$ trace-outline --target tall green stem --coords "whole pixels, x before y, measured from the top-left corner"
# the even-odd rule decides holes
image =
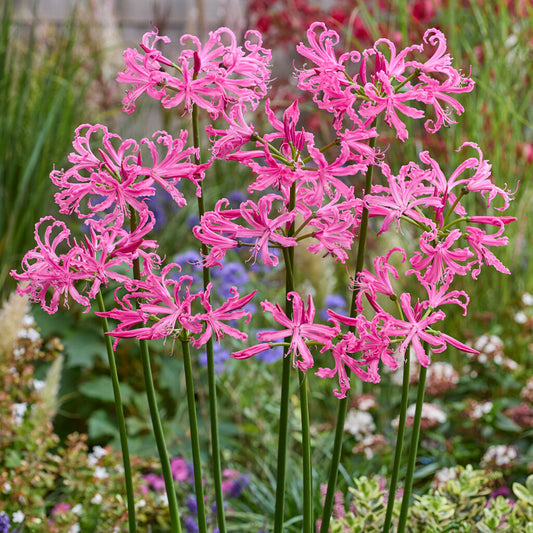
[[[312,463],[310,437],[310,425],[307,383],[306,374],[299,370],[300,407],[301,411],[302,437],[303,495],[303,522],[302,533],[313,533],[312,476]]]
[[[189,424],[191,435],[191,443],[193,459],[194,477],[199,533],[207,533],[207,527],[203,486],[201,459],[199,437],[196,412],[196,407],[192,366],[189,341],[182,339],[181,343],[183,356],[186,386],[189,420]]]
[[[410,371],[410,350],[407,350],[403,371],[402,390],[398,428],[396,440],[395,452],[390,484],[388,498],[386,514],[383,530],[383,533],[389,533],[391,525],[396,492],[402,455],[406,420],[406,415],[408,404],[408,398]]]
[[[115,356],[112,344],[111,337],[107,334],[110,330],[106,316],[100,316],[103,330],[113,390],[114,395],[115,407],[120,438],[124,470],[128,509],[128,515],[129,533],[136,533],[135,507],[131,466],[125,421]],[[100,291],[95,295],[100,313],[105,313],[106,311],[102,295]]]
[[[143,339],[139,339],[145,386],[153,429],[161,465],[168,502],[171,526],[170,533],[181,533],[181,527],[176,492],[170,466],[170,462],[165,442],[163,428],[157,404],[156,394],[151,367],[149,351],[147,341]],[[138,258],[133,261],[133,276],[135,280],[141,280],[139,259]],[[137,220],[135,211],[131,208],[130,213],[130,223],[131,233],[133,234],[137,227]]]
[[[333,508],[335,491],[342,449],[344,433],[344,426],[349,398],[348,393],[345,398],[339,400],[337,414],[335,433],[326,494],[323,511],[320,533],[328,533],[331,516]],[[360,227],[359,240],[355,272],[354,276],[356,279],[358,274],[363,269],[368,227],[368,209],[364,206]],[[373,172],[373,165],[369,165],[365,178],[365,193],[370,193],[371,189]],[[356,299],[358,291],[357,286],[352,295],[352,299],[350,307],[350,316],[355,317],[357,312],[356,309]],[[374,137],[370,140],[369,147],[375,149],[376,138]],[[353,326],[350,326],[350,331],[354,330]]]
[[[220,533],[226,533],[226,527],[222,483],[222,472],[220,454],[220,445],[218,419],[217,397],[213,342],[210,337],[206,345],[209,400],[210,428],[211,428],[211,455],[213,470],[213,476],[217,514],[217,523]],[[198,108],[193,104],[192,117],[193,145],[199,150],[200,146],[199,139]],[[200,182],[200,194],[198,197],[198,209],[200,218],[205,214],[205,210],[202,186]],[[210,281],[210,272],[209,268],[203,267],[203,282],[205,291]],[[207,246],[201,242],[201,250],[203,257],[208,254]],[[199,155],[196,159],[197,164],[201,163]]]
[[[417,394],[416,406],[412,431],[411,443],[409,453],[408,464],[405,481],[400,514],[397,533],[404,533],[406,525],[409,506],[412,491],[414,472],[415,469],[420,435],[420,427],[425,391],[425,386],[427,371],[426,367],[420,365],[420,370]],[[425,349],[428,350],[428,345],[425,343]]]
[[[281,386],[280,411],[280,423],[278,437],[277,471],[276,478],[276,495],[274,525],[273,533],[282,533],[284,520],[284,512],[286,484],[286,472],[288,437],[288,416],[289,408],[290,376],[292,363],[286,349],[283,360]],[[294,248],[283,248],[285,267],[285,274],[286,296],[294,289],[294,279],[293,275],[294,255]],[[292,300],[287,298],[285,305],[285,312],[288,318],[292,316],[293,309]],[[290,201],[289,210],[294,209],[295,201],[295,187],[293,185],[290,193]],[[289,236],[293,236],[295,228],[293,222],[289,227],[287,233]],[[285,339],[288,347],[292,339],[289,337]]]
[[[145,386],[153,429],[161,465],[169,507],[171,527],[171,533],[181,533],[181,527],[178,508],[177,497],[171,470],[169,457],[165,442],[163,428],[157,404],[156,393],[152,374],[149,351],[147,341],[143,339],[139,339]]]

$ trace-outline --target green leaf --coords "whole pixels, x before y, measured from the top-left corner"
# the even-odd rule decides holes
[[[100,400],[104,402],[114,402],[114,392],[111,378],[108,376],[99,376],[92,380],[84,383],[79,386],[79,391],[87,397]],[[133,390],[128,384],[122,383],[120,386],[120,392],[123,403],[129,403],[132,399],[133,395],[135,394]]]
[[[88,434],[90,438],[96,440],[115,435],[118,431],[115,423],[110,418],[107,412],[101,410],[97,410],[91,416],[88,423]]]
[[[64,338],[63,343],[68,357],[66,361],[66,367],[80,366],[89,367],[93,366],[96,358],[99,357],[103,360],[106,361],[105,350],[105,345],[103,339],[98,334],[83,330],[76,330],[78,331],[68,333]]]

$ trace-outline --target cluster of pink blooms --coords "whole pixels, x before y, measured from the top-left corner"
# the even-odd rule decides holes
[[[178,264],[161,265],[156,243],[146,238],[156,219],[145,203],[159,183],[181,207],[187,203],[178,186],[183,178],[199,184],[214,159],[234,160],[248,167],[255,178],[248,188],[251,198],[232,209],[225,198],[204,214],[192,233],[208,250],[203,259],[206,267],[220,266],[227,251],[248,246],[251,260],[273,267],[279,264],[278,252],[299,246],[344,264],[359,234],[363,212],[378,221],[378,235],[390,230],[408,233],[419,244],[413,254],[397,246],[375,259],[373,270],[364,270],[352,281],[358,314],[344,315],[329,310],[329,325],[316,322],[314,300],[291,291],[292,313],[287,314],[281,304],[263,300],[262,307],[280,326],[278,330],[258,333],[259,343],[232,354],[242,360],[284,342],[295,367],[340,382],[334,394],[343,398],[350,387],[349,370],[362,380],[379,382],[381,364],[397,369],[410,345],[421,365],[428,366],[430,357],[422,343],[429,343],[432,352],[442,352],[450,345],[472,353],[476,350],[433,328],[445,317],[443,306],[456,304],[466,313],[468,294],[450,288],[455,275],[477,277],[483,264],[503,272],[509,272],[491,250],[508,243],[503,230],[514,218],[498,214],[507,208],[513,194],[493,183],[490,166],[477,145],[468,141],[458,149],[469,155],[448,176],[426,150],[419,154],[419,162],[409,162],[396,172],[384,162],[386,152],[373,147],[381,119],[404,142],[409,135],[403,117],[423,119],[428,134],[454,122],[451,111],[461,114],[464,109],[454,96],[473,89],[473,81],[454,68],[442,32],[428,29],[422,43],[399,50],[387,39],[379,39],[372,48],[336,55],[337,34],[318,21],[307,32],[308,43],[296,46],[305,63],[296,75],[298,89],[309,92],[318,108],[330,114],[335,140],[325,147],[317,146],[316,135],[298,126],[300,112],[297,99],[278,117],[265,99],[264,112],[273,129],[261,135],[247,119],[267,94],[271,53],[261,47],[261,37],[255,31],[241,48],[230,30],[222,28],[211,34],[203,46],[196,37],[184,36],[181,43],[191,42],[194,48],[183,50],[174,63],[154,46],[170,42],[155,31],[144,35],[140,49],[125,51],[126,69],[117,80],[136,86],[124,99],[124,111],[131,112],[137,98],[145,92],[167,107],[181,107],[187,113],[196,105],[225,123],[206,126],[212,156],[208,163],[198,164],[198,148],[188,147],[186,131],[174,139],[164,131],[140,142],[121,139],[100,125],[77,128],[70,170],[52,171],[51,178],[61,190],[55,197],[62,213],[75,213],[90,229],[82,242],[72,240],[65,224],[47,217],[36,224],[36,247],[23,259],[23,272],[12,276],[29,284],[19,287],[50,312],[57,310],[61,294],[87,306],[98,290],[112,281],[119,283],[115,296],[117,307],[106,315],[118,321],[113,337],[164,338],[186,331],[195,347],[226,335],[245,341],[248,336],[228,322],[251,315],[244,309],[256,292],[241,297],[234,286],[231,297],[217,310],[210,306],[210,289],[191,293],[191,276],[180,275]],[[391,258],[408,266],[405,275],[415,275],[424,295],[415,301],[410,293],[397,294],[393,285],[400,275]],[[460,201],[468,193],[480,194],[488,212],[480,216],[468,214]],[[372,166],[380,172],[380,183],[361,194],[355,181]],[[124,274],[138,259],[142,264],[140,280]],[[391,299],[397,302],[397,314],[386,312],[384,302]],[[332,367],[316,365],[318,353],[321,361],[333,360]]]

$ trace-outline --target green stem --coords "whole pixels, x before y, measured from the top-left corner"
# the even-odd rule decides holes
[[[189,420],[189,424],[191,435],[191,443],[193,459],[195,491],[197,507],[197,512],[199,531],[201,533],[207,533],[207,526],[203,487],[200,447],[197,419],[192,366],[189,341],[182,339],[181,341],[185,375]]]
[[[171,527],[171,533],[181,533],[181,527],[176,492],[171,470],[169,457],[165,443],[163,428],[157,404],[156,395],[152,373],[147,340],[139,339],[145,386],[153,429],[161,465],[169,507]]]
[[[409,453],[408,464],[405,481],[397,533],[404,533],[406,525],[409,506],[412,491],[414,472],[415,469],[420,435],[420,428],[423,404],[425,392],[425,387],[427,368],[420,365],[420,370],[417,394],[416,406],[412,431],[411,443]],[[425,350],[428,350],[428,346],[425,342]]]
[[[168,502],[170,517],[171,529],[171,533],[181,533],[181,527],[176,492],[172,475],[168,453],[165,442],[163,428],[157,404],[156,394],[154,384],[147,341],[143,339],[139,339],[145,386],[153,429],[161,465]],[[141,280],[140,269],[140,262],[138,258],[133,261],[133,276],[135,280]],[[135,211],[130,208],[130,226],[132,235],[137,227],[137,220]]]
[[[305,372],[299,370],[299,384],[301,417],[302,429],[302,439],[303,495],[303,522],[302,533],[312,533],[313,529],[313,512],[312,489],[312,459],[311,454],[310,431],[309,404],[307,386],[307,381]]]
[[[226,533],[226,526],[224,504],[222,485],[222,473],[218,418],[216,382],[213,343],[211,337],[206,344],[207,367],[209,398],[209,407],[211,438],[211,454],[217,513],[217,523],[220,533]],[[193,104],[192,115],[192,121],[193,141],[195,148],[200,149],[199,136],[198,107]],[[200,194],[198,197],[198,208],[200,220],[205,213],[202,184],[200,181]],[[209,268],[203,267],[203,279],[204,291],[210,283],[210,272]],[[201,252],[204,257],[208,254],[207,246],[201,242]],[[200,162],[199,155],[196,159],[198,165]]]
[[[111,337],[107,334],[110,330],[106,316],[100,316],[104,335],[114,396],[116,415],[120,438],[124,470],[128,509],[128,515],[129,533],[136,533],[135,507],[131,467],[125,420],[121,396],[120,387],[116,363]],[[96,294],[96,298],[100,312],[105,313],[106,311],[101,291]]]
[[[285,340],[287,347],[284,354],[282,369],[280,409],[280,423],[278,437],[277,471],[276,478],[276,497],[274,523],[273,533],[283,533],[285,495],[288,431],[288,422],[290,383],[290,375],[292,363],[291,358],[287,355],[292,338],[288,336]],[[294,289],[293,267],[294,263],[294,248],[288,248],[284,247],[283,250],[285,266],[285,274],[286,296]],[[287,298],[285,305],[285,312],[288,318],[292,316],[293,309],[292,300]],[[295,203],[295,186],[293,185],[290,192],[289,210],[294,209]],[[287,232],[287,236],[292,236],[295,230],[294,223],[291,223]]]
[[[344,427],[349,397],[347,392],[346,397],[339,400],[337,414],[334,442],[328,480],[327,490],[324,505],[320,533],[328,533],[331,516],[333,508],[335,491],[343,443],[344,431]],[[364,206],[360,225],[359,242],[356,263],[355,278],[363,269],[369,218],[368,209]],[[369,165],[365,178],[365,193],[370,193],[371,189],[373,170],[373,166]],[[358,291],[357,286],[352,295],[352,300],[350,306],[350,316],[355,317],[357,313],[356,308],[356,299]],[[375,137],[370,140],[369,145],[371,148],[375,147],[376,139]],[[352,325],[350,331],[355,329]]]
[[[395,452],[390,484],[385,521],[383,529],[383,533],[389,533],[391,525],[400,467],[403,447],[406,419],[406,415],[408,404],[408,398],[410,371],[410,350],[407,350],[403,371],[402,391],[399,418],[399,423],[396,440]]]

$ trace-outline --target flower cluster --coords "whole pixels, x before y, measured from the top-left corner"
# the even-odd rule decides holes
[[[290,336],[288,351],[297,367],[304,371],[316,365],[309,346],[333,354],[334,368],[318,368],[319,377],[338,377],[337,396],[343,397],[350,386],[346,368],[365,381],[379,382],[379,364],[395,369],[411,345],[420,364],[427,367],[431,357],[422,344],[430,344],[432,352],[442,352],[450,345],[473,354],[476,350],[433,328],[446,316],[443,307],[455,303],[466,313],[469,295],[451,288],[455,276],[471,275],[476,280],[482,266],[489,264],[504,274],[510,272],[496,257],[491,248],[508,244],[503,229],[515,218],[498,215],[510,205],[511,192],[494,184],[488,163],[477,144],[466,141],[458,150],[475,152],[447,175],[426,150],[419,154],[420,163],[408,162],[395,173],[384,160],[385,154],[374,147],[377,119],[381,116],[403,142],[408,134],[401,115],[422,119],[429,134],[453,122],[450,109],[460,114],[464,109],[454,96],[472,90],[474,82],[454,68],[442,32],[428,29],[422,43],[398,51],[392,42],[382,38],[370,49],[336,55],[335,47],[340,37],[322,23],[313,23],[308,31],[308,45],[301,43],[296,49],[308,63],[297,72],[298,88],[311,93],[317,106],[331,114],[335,140],[321,149],[312,133],[297,126],[301,114],[296,100],[278,118],[266,100],[265,112],[274,131],[260,136],[242,115],[225,130],[209,130],[215,137],[213,157],[237,161],[249,167],[256,177],[247,190],[262,196],[242,202],[237,210],[225,198],[202,217],[193,234],[209,249],[203,260],[207,266],[217,265],[229,250],[249,246],[252,259],[273,267],[279,264],[278,248],[286,255],[292,248],[305,244],[310,252],[331,257],[344,264],[358,234],[364,210],[372,218],[380,221],[378,235],[394,230],[412,235],[418,242],[418,249],[410,253],[398,247],[375,259],[373,272],[365,269],[353,280],[358,315],[347,316],[330,309],[328,326],[315,322],[314,302],[293,291],[288,296],[293,311],[286,313],[280,305],[265,300],[261,305],[282,328],[258,333],[259,344],[232,354],[243,359],[263,352]],[[411,264],[404,274],[415,276],[426,296],[415,301],[410,293],[396,294],[393,279],[401,277],[396,266],[397,261]],[[355,178],[375,167],[382,173],[383,181],[358,195]],[[469,193],[480,194],[490,215],[468,214],[461,200]],[[390,314],[383,305],[383,297],[397,301],[397,314]],[[364,299],[375,313],[373,318],[366,318]],[[426,108],[433,108],[433,118],[426,116]],[[351,331],[343,335],[340,330],[347,325]]]
[[[245,197],[237,206],[224,197],[202,215],[192,234],[201,242],[203,267],[220,266],[229,250],[250,249],[249,262],[276,268],[282,257],[287,270],[291,270],[294,247],[305,246],[309,252],[346,263],[357,239],[365,241],[369,216],[379,235],[392,231],[408,234],[416,249],[395,247],[375,259],[373,268],[357,272],[350,286],[356,293],[349,315],[330,307],[325,324],[319,322],[312,297],[288,289],[286,302],[261,301],[262,309],[279,327],[258,332],[258,344],[232,353],[241,360],[282,345],[300,371],[314,370],[319,377],[339,380],[334,395],[344,397],[350,387],[349,372],[365,381],[379,382],[381,365],[395,370],[411,348],[422,366],[429,366],[432,353],[443,352],[449,345],[474,354],[477,350],[436,329],[445,316],[445,306],[456,305],[466,314],[469,295],[451,287],[456,275],[477,278],[483,265],[509,274],[492,250],[507,244],[504,228],[515,219],[499,214],[509,206],[513,193],[493,183],[490,165],[475,142],[463,142],[458,151],[469,154],[453,171],[446,173],[426,149],[395,172],[385,161],[386,149],[375,148],[381,121],[394,130],[400,142],[409,138],[403,116],[422,120],[428,134],[455,122],[452,113],[461,114],[464,108],[455,97],[473,89],[474,81],[453,67],[443,33],[433,28],[425,32],[421,42],[398,51],[394,43],[384,37],[365,50],[336,53],[339,35],[321,22],[314,22],[307,31],[307,42],[295,47],[305,63],[296,73],[297,84],[331,120],[332,142],[322,147],[313,133],[299,126],[300,108],[296,99],[278,116],[266,98],[263,111],[273,130],[261,134],[249,121],[248,110],[260,110],[269,78],[270,51],[263,48],[260,35],[253,31],[242,48],[227,27],[212,32],[204,45],[194,36],[183,36],[181,43],[192,42],[192,48],[182,50],[176,59],[168,59],[156,46],[170,41],[155,30],[144,35],[139,50],[125,51],[126,68],[117,81],[135,85],[124,101],[128,112],[143,92],[160,101],[164,108],[182,106],[187,113],[199,107],[226,123],[206,126],[211,156],[208,163],[200,164],[198,146],[187,146],[187,133],[182,130],[176,140],[163,131],[141,141],[123,140],[100,125],[78,127],[68,171],[53,170],[50,178],[61,190],[55,197],[62,213],[77,215],[89,229],[82,242],[72,239],[65,224],[47,217],[36,226],[37,247],[23,258],[23,274],[13,273],[14,278],[30,283],[19,291],[28,294],[50,312],[57,310],[61,294],[87,306],[101,287],[116,282],[116,308],[104,314],[118,321],[113,336],[159,339],[182,334],[197,348],[228,335],[243,342],[248,335],[235,327],[235,319],[252,319],[246,308],[256,292],[241,296],[236,285],[229,288],[226,300],[216,309],[211,302],[212,284],[199,291],[192,289],[193,279],[172,262],[162,266],[155,242],[146,238],[156,220],[146,201],[155,195],[155,185],[164,189],[180,208],[187,203],[179,188],[182,178],[194,182],[198,196],[205,173],[215,159],[236,161],[249,169],[254,178]],[[412,276],[421,287],[421,297],[398,291],[400,275]],[[478,194],[487,211],[481,214],[466,212],[465,195]],[[374,169],[382,178],[361,190],[360,175],[371,176]],[[326,362],[331,353],[333,367],[315,364],[316,356]],[[136,271],[133,280],[123,274],[127,269]],[[385,302],[396,302],[392,313]]]
[[[127,49],[124,53],[125,71],[118,74],[117,81],[134,85],[135,89],[128,92],[124,100],[124,111],[130,113],[134,111],[136,100],[144,93],[160,101],[165,109],[181,106],[189,113],[194,105],[207,110],[213,118],[225,113],[232,107],[242,108],[244,102],[254,109],[261,98],[265,96],[270,78],[269,64],[271,57],[271,50],[263,48],[261,35],[255,31],[247,32],[244,47],[237,46],[236,38],[232,31],[227,28],[222,28],[210,33],[207,42],[203,43],[194,35],[182,35],[179,44],[184,45],[189,41],[193,47],[181,51],[178,57],[171,61],[156,48],[157,43],[168,44],[172,41],[167,37],[158,35],[158,29],[153,31],[145,34],[140,45],[142,53],[134,49]]]

